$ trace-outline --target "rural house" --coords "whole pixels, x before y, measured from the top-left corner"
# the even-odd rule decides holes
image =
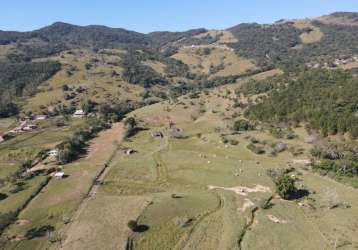
[[[31,124],[29,124],[22,128],[23,131],[30,131],[37,128],[37,125]]]
[[[81,109],[80,110],[76,110],[74,114],[73,115],[74,118],[83,118],[85,116],[85,112]]]
[[[59,152],[59,150],[57,149],[54,149],[50,150],[47,154],[48,156],[53,157],[57,157]]]
[[[38,117],[37,115],[35,119],[38,120],[46,120],[47,118],[47,116],[45,115],[38,115]]]

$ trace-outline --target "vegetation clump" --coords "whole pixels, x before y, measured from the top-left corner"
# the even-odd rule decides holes
[[[287,170],[279,170],[271,169],[267,171],[268,176],[269,175],[276,186],[276,191],[278,195],[282,198],[287,200],[293,197],[297,190],[295,186],[295,179],[293,178],[289,175]]]

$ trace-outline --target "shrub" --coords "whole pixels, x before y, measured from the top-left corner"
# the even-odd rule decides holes
[[[127,225],[129,229],[132,229],[130,230],[135,231],[135,229],[136,229],[138,225],[137,221],[133,220],[130,220]]]
[[[295,181],[292,177],[288,175],[289,170],[275,170],[271,169],[267,171],[268,176],[269,175],[276,186],[276,191],[282,199],[289,199],[293,196],[292,195],[296,193]]]
[[[254,145],[256,144],[251,143],[247,145],[247,147],[248,149],[256,154],[264,154],[265,152],[265,151],[262,147],[258,146]]]
[[[233,129],[236,131],[245,131],[252,130],[254,127],[250,122],[246,120],[241,119],[234,122],[234,124]]]

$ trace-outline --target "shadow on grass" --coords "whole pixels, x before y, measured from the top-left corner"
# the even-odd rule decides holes
[[[45,236],[48,232],[52,232],[56,229],[54,227],[50,225],[46,225],[38,228],[33,228],[27,231],[25,235],[26,238],[28,239],[32,239]]]
[[[147,131],[150,129],[146,128],[140,127],[137,127],[133,128],[127,136],[128,137],[132,137],[136,135],[138,133],[142,131]]]
[[[308,190],[304,189],[299,189],[297,190],[293,193],[290,195],[289,200],[293,200],[300,199],[309,195],[310,194]]]
[[[3,200],[5,200],[8,196],[8,195],[4,193],[0,193],[0,201]]]
[[[149,230],[149,226],[147,225],[137,225],[135,229],[134,228],[133,232],[142,233],[148,230]]]

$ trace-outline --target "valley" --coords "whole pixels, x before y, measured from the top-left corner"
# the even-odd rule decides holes
[[[294,20],[281,20],[273,24],[241,24],[225,30],[196,29],[183,32],[156,32],[145,34],[100,26],[81,26],[59,23],[31,32],[0,32],[0,249],[248,249],[358,249],[358,243],[358,101],[357,36],[356,13],[334,13],[321,18]]]

